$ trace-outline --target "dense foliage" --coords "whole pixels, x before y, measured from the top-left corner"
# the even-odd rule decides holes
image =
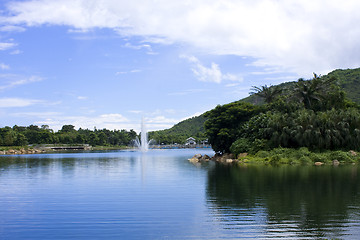
[[[299,79],[296,83],[286,84],[280,91],[278,86],[271,86],[253,87],[253,94],[263,99],[264,104],[260,106],[244,102],[237,102],[217,107],[206,113],[208,119],[205,123],[206,132],[214,150],[220,153],[231,153],[251,152],[255,153],[260,150],[265,150],[278,147],[293,148],[305,147],[314,150],[360,150],[360,114],[358,105],[348,99],[334,76],[321,77],[315,74],[312,80]]]
[[[208,140],[215,152],[226,153],[224,152],[229,152],[231,144],[239,137],[241,126],[246,122],[253,116],[260,112],[261,107],[252,104],[241,102],[236,102],[220,106],[219,105],[214,109],[205,113],[205,117],[207,117],[205,124],[206,133],[208,137]]]
[[[100,145],[104,146],[109,145],[115,146],[118,145],[129,145],[137,136],[136,132],[132,130],[128,131],[124,130],[115,130],[111,131],[106,129],[99,130],[95,129],[94,130],[84,129],[75,130],[73,125],[64,125],[60,131],[55,132],[46,125],[39,127],[35,125],[32,125],[25,127],[15,125],[14,127],[8,127],[0,128],[0,146],[23,146],[29,144],[89,144],[93,146]]]

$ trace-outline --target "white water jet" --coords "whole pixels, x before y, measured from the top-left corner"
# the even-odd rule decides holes
[[[138,149],[142,152],[144,152],[148,151],[151,140],[149,142],[148,139],[147,132],[144,120],[144,118],[142,118],[141,125],[141,131],[140,135],[141,135],[140,141],[137,137],[135,140],[135,144]]]

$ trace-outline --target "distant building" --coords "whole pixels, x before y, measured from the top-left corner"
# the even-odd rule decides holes
[[[187,146],[190,145],[196,145],[196,140],[192,137],[188,137],[190,138],[186,139],[185,145]]]

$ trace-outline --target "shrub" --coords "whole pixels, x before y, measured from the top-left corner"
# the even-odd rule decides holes
[[[271,155],[269,151],[259,151],[254,155],[257,157],[262,158],[266,158],[270,156]]]
[[[311,164],[313,162],[309,156],[301,156],[299,159],[299,161],[300,163],[305,165],[306,164]]]
[[[230,152],[237,156],[238,154],[242,153],[249,152],[251,148],[251,144],[249,140],[245,138],[240,138],[233,143],[230,148]]]
[[[259,151],[264,151],[269,150],[268,141],[269,140],[263,139],[255,139],[251,145],[250,152],[253,153],[257,153]]]
[[[333,151],[335,152],[331,152],[330,156],[330,160],[337,160],[341,162],[353,162],[356,160],[352,158],[348,152],[338,151]]]

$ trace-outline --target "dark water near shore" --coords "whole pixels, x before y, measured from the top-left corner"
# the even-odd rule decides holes
[[[144,153],[125,151],[112,152],[0,156],[0,239],[230,239],[243,238],[321,239],[329,238],[350,239],[360,239],[360,172],[358,166],[321,167],[307,166],[260,166],[232,167],[224,165],[218,165],[212,162],[196,166],[186,161],[197,152],[212,154],[209,150],[155,150]]]

